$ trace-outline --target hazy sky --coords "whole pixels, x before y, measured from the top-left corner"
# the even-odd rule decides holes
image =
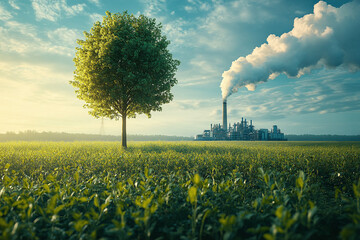
[[[236,59],[247,56],[267,41],[269,34],[279,36],[292,30],[295,18],[301,18],[307,14],[312,14],[317,1],[259,0],[206,1],[201,0],[14,0],[0,0],[0,132],[29,130],[86,133],[100,133],[101,120],[95,119],[81,106],[85,103],[76,98],[73,87],[68,82],[73,79],[74,64],[73,60],[77,39],[81,39],[84,31],[89,31],[95,21],[101,20],[106,11],[117,12],[127,11],[136,15],[143,14],[157,19],[163,26],[163,32],[171,42],[170,49],[176,59],[180,60],[181,64],[177,73],[178,84],[173,88],[174,99],[171,103],[164,105],[162,112],[154,112],[152,118],[141,116],[128,120],[128,134],[155,134],[192,136],[209,128],[210,123],[221,123],[222,95],[220,87],[223,72],[228,70]],[[290,78],[283,74],[274,79],[257,85],[255,92],[242,88],[228,98],[228,122],[240,121],[241,117],[252,119],[256,128],[271,128],[274,123],[286,134],[360,134],[360,73],[356,68],[352,69],[340,66],[335,68],[315,68],[298,78]],[[121,121],[104,120],[105,134],[121,135]],[[360,23],[355,21],[353,31],[343,31],[342,35],[351,37],[355,34],[359,35]],[[327,1],[326,3],[338,8],[349,1]],[[354,55],[360,56],[359,47],[353,50]]]

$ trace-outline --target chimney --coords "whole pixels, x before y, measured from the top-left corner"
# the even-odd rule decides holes
[[[226,132],[227,128],[227,103],[225,99],[223,102],[223,128]]]

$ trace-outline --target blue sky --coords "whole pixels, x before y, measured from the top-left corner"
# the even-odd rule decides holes
[[[172,89],[175,98],[171,103],[164,105],[162,112],[154,112],[151,119],[143,116],[128,120],[128,134],[155,134],[192,136],[208,128],[210,123],[221,123],[222,94],[220,87],[223,72],[228,70],[234,60],[252,53],[253,49],[262,45],[270,34],[278,36],[292,30],[295,18],[300,18],[307,14],[311,14],[317,1],[255,0],[210,1],[198,0],[132,0],[4,0],[0,0],[0,132],[29,130],[86,133],[99,133],[101,126],[101,120],[95,119],[82,107],[84,103],[77,99],[73,88],[68,82],[73,79],[74,64],[73,60],[77,39],[82,39],[82,31],[89,31],[95,21],[100,20],[107,10],[113,13],[127,11],[136,15],[143,14],[156,19],[163,24],[163,32],[171,42],[170,49],[174,57],[182,62],[177,73],[178,84]],[[360,134],[360,72],[356,69],[350,70],[341,66],[334,68],[320,68],[314,69],[298,78],[290,78],[283,74],[274,79],[257,85],[255,92],[242,88],[228,98],[228,121],[232,123],[238,121],[243,117],[252,119],[256,128],[270,128],[276,123],[282,131],[289,134]],[[121,121],[105,120],[105,134],[121,135]],[[337,8],[349,1],[327,1],[327,3]],[[346,32],[350,37],[358,32],[355,28],[353,32]],[[355,48],[354,54],[360,55],[359,48]]]

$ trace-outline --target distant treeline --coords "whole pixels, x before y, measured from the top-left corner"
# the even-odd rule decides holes
[[[45,132],[29,131],[31,130],[17,133],[12,132],[8,132],[4,134],[0,134],[0,142],[11,141],[121,141],[121,136],[108,135],[90,134],[69,133]],[[165,135],[127,135],[128,141],[190,141],[194,139],[191,137],[167,136]]]
[[[4,134],[0,134],[0,142],[11,141],[121,141],[121,136],[110,135],[90,134],[69,133],[45,132],[40,132],[28,130],[30,131],[26,131],[17,133],[13,132],[8,132]],[[360,141],[360,135],[310,135],[284,135],[289,141]],[[190,141],[195,140],[191,137],[173,136],[159,135],[127,135],[128,141]]]
[[[307,134],[305,135],[285,135],[285,138],[287,138],[289,142],[290,141],[360,141],[360,135],[313,135]]]

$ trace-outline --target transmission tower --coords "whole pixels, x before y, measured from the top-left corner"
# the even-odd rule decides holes
[[[105,135],[104,122],[104,118],[102,118],[101,121],[100,135]]]

